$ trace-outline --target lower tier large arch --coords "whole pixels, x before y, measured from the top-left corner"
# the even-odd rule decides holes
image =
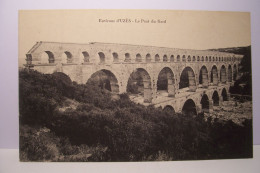
[[[152,101],[152,93],[151,82],[151,78],[149,74],[145,69],[141,68],[137,68],[137,69],[133,71],[130,75],[129,79],[128,80],[127,87],[127,91],[128,93],[137,94],[141,94],[144,98],[144,102],[147,103],[151,103]]]
[[[112,92],[113,93],[119,93],[119,88],[118,81],[116,77],[111,71],[104,69],[102,69],[92,74],[90,78],[88,79],[87,84],[94,85],[99,85],[97,86],[101,88]]]

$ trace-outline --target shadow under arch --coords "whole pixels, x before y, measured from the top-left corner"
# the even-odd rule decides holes
[[[90,57],[88,52],[87,51],[83,51],[82,53],[83,57],[83,62],[86,63],[90,62]]]
[[[201,99],[201,102],[200,102],[202,106],[202,110],[203,112],[207,112],[208,114],[209,110],[209,99],[207,95],[205,94],[204,93]]]
[[[72,63],[73,61],[73,57],[71,52],[67,51],[65,51],[62,55],[62,63]]]
[[[166,91],[167,92],[169,97],[174,97],[175,95],[175,88],[174,84],[175,84],[174,74],[172,70],[168,67],[164,67],[160,72],[158,76],[157,85],[157,92],[159,92],[159,90],[164,91]]]
[[[218,84],[218,75],[217,66],[215,65],[214,64],[211,70],[211,81],[209,82],[213,83],[213,85],[217,86]]]
[[[152,93],[151,82],[151,78],[149,74],[145,69],[141,68],[137,68],[131,73],[128,79],[127,88],[127,92],[133,94],[138,94],[143,96],[145,104],[146,103],[151,103],[152,101]]]
[[[100,62],[98,63],[103,64],[105,63],[105,54],[103,52],[99,52],[98,54]]]
[[[226,68],[223,64],[221,67],[220,74],[220,79],[221,83],[226,83]]]
[[[228,97],[226,88],[223,88],[221,94],[221,95],[223,99],[223,101],[228,101]]]
[[[151,55],[148,53],[146,56],[146,63],[150,63],[151,61]]]
[[[219,95],[217,91],[214,91],[212,97],[213,102],[213,106],[219,106]]]
[[[182,108],[182,114],[186,115],[187,116],[193,116],[197,115],[196,105],[194,101],[191,99],[187,99],[189,100],[186,100]]]
[[[94,85],[96,85],[102,89],[105,89],[113,93],[119,93],[119,88],[118,81],[116,77],[110,70],[103,69],[98,71],[97,71],[91,75],[92,76],[88,79],[87,84]]]
[[[199,83],[200,85],[201,83],[203,88],[207,88],[209,84],[208,79],[208,71],[206,67],[207,66],[202,66],[200,70],[199,79]]]
[[[188,66],[189,67],[185,67],[182,72],[180,78],[179,89],[180,89],[184,88],[189,87],[189,91],[195,92],[196,91],[196,87],[195,74],[192,68]]]
[[[41,53],[41,63],[44,64],[51,63],[49,64],[55,63],[55,61],[54,54],[50,51],[45,51]]]

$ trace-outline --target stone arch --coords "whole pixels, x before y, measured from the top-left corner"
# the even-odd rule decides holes
[[[112,53],[113,58],[113,62],[119,62],[118,54],[115,52]]]
[[[202,107],[202,111],[205,112],[209,112],[209,99],[207,95],[208,94],[203,94],[201,99],[201,103],[200,101]]]
[[[175,84],[174,74],[172,70],[168,67],[164,67],[160,72],[158,76],[157,85],[157,89],[158,93],[160,91],[158,90],[165,91],[167,92],[169,97],[174,97],[175,93],[175,88],[174,84]]]
[[[219,95],[217,91],[214,91],[212,97],[213,102],[213,106],[219,106]]]
[[[163,110],[164,111],[174,115],[175,114],[175,110],[174,109],[171,105],[168,105],[164,107]]]
[[[210,55],[209,58],[210,63],[212,59]]]
[[[208,59],[208,56],[206,56],[205,60],[207,63]]]
[[[125,60],[123,61],[127,62],[131,62],[131,57],[129,53],[125,53]]]
[[[191,56],[189,55],[187,59],[188,62],[191,62]]]
[[[42,64],[46,64],[51,63],[49,64],[54,63],[55,63],[55,61],[54,54],[50,51],[44,51],[41,55],[41,62]]]
[[[170,62],[174,62],[174,55],[171,55],[170,58]]]
[[[184,54],[182,57],[182,62],[186,62],[186,56]]]
[[[209,82],[213,83],[213,85],[217,86],[218,84],[218,72],[216,64],[215,66],[214,64],[211,70],[211,81]]]
[[[140,53],[136,54],[136,58],[135,61],[138,62],[142,62],[142,58],[140,54],[138,54]]]
[[[222,64],[220,71],[220,79],[221,83],[226,83],[226,67],[223,65]]]
[[[233,69],[233,80],[237,80],[237,68],[236,64],[234,64]]]
[[[192,116],[197,115],[197,111],[195,102],[191,99],[187,99],[189,100],[186,100],[182,108],[182,114],[189,116]]]
[[[203,84],[201,85],[205,88],[207,88],[209,83],[208,80],[208,71],[206,67],[207,66],[202,66],[200,70],[199,79],[199,84]]]
[[[180,62],[180,55],[177,55],[177,62]]]
[[[228,97],[226,88],[223,88],[221,94],[221,95],[223,99],[223,101],[228,101]]]
[[[73,62],[72,55],[69,51],[65,51],[62,56],[62,62],[65,63],[72,63]]]
[[[130,75],[128,79],[127,88],[127,92],[134,94],[139,94],[143,95],[145,104],[146,103],[151,103],[152,101],[152,93],[151,82],[151,78],[149,74],[145,69],[141,68],[137,68],[137,69],[133,71]]]
[[[228,67],[228,82],[232,82],[232,68],[230,64]]]
[[[199,62],[200,61],[200,57],[198,55],[197,57],[197,61]]]
[[[83,51],[82,53],[83,57],[83,62],[86,63],[90,62],[90,57],[88,52],[87,51]]]
[[[168,59],[167,55],[164,55],[163,58],[163,62],[167,62],[168,60]]]
[[[98,55],[99,55],[100,63],[103,64],[105,63],[105,54],[103,52],[99,52]]]
[[[196,57],[194,55],[192,61],[195,62],[196,61]]]
[[[115,75],[115,74],[110,71],[111,70],[104,69],[100,69],[102,70],[97,71],[91,75],[89,79],[87,80],[87,84],[94,85],[98,85],[101,89],[105,89],[111,91],[113,93],[119,93],[119,87],[118,80]]]
[[[185,67],[182,71],[180,78],[179,89],[189,87],[189,90],[195,92],[196,90],[196,85],[195,74],[192,68],[188,66],[189,67]]]
[[[147,63],[151,62],[151,55],[148,53],[146,56],[146,61]]]
[[[202,56],[201,59],[202,63],[204,60],[204,56]]]
[[[160,57],[157,53],[155,56],[155,62],[159,62],[160,61]]]
[[[214,62],[215,61],[215,57],[212,57],[212,61]]]

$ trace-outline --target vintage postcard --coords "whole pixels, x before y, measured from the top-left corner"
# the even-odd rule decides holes
[[[19,115],[20,161],[97,162],[132,161],[163,161],[248,158],[253,158],[252,143],[252,87],[251,52],[250,12],[186,11],[159,10],[20,10],[19,15]]]

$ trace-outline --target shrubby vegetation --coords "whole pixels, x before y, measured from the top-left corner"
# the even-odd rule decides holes
[[[111,99],[111,94],[105,90],[100,88],[93,83],[89,83],[81,85],[71,81],[64,73],[44,74],[34,71],[23,70],[19,72],[20,135],[20,159],[23,161],[136,161],[159,160],[213,159],[247,157],[252,157],[252,121],[247,119],[242,127],[230,121],[224,123],[217,120],[205,120],[203,114],[199,115],[195,118],[179,114],[174,115],[167,111],[152,106],[146,107],[142,105],[131,102],[127,94],[121,94],[118,99]]]

